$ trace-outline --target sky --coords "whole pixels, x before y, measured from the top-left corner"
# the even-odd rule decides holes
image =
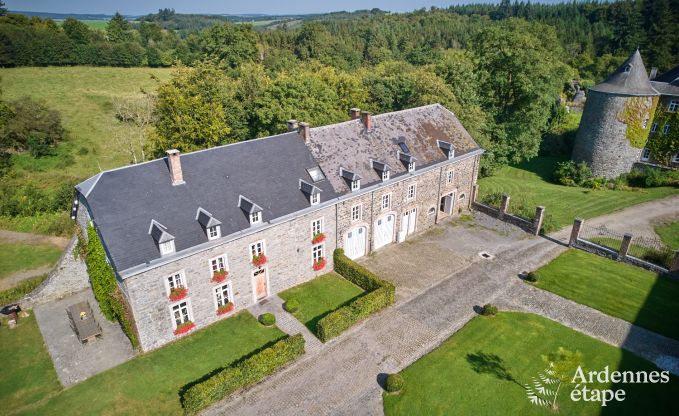
[[[177,13],[226,14],[247,14],[251,13],[274,14],[296,14],[319,13],[336,11],[379,8],[383,10],[398,12],[404,12],[431,6],[447,7],[453,4],[489,2],[494,3],[500,0],[361,0],[357,1],[335,0],[200,0],[187,1],[183,0],[27,0],[4,0],[9,10],[61,13],[98,14],[112,14],[117,11],[125,15],[140,15],[157,12],[158,8],[174,8]]]

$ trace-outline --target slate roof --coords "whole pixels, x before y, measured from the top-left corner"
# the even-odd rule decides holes
[[[454,114],[438,103],[412,109],[372,116],[372,129],[367,132],[360,119],[322,127],[311,128],[309,148],[337,192],[341,193],[350,192],[349,184],[340,175],[340,168],[347,169],[362,178],[362,188],[382,180],[380,174],[371,164],[371,158],[391,166],[391,179],[407,173],[407,166],[400,160],[398,143],[405,142],[411,154],[417,161],[416,170],[426,166],[447,160],[447,155],[438,145],[437,140],[449,142],[454,146],[456,156],[460,156],[480,148],[461,124]]]
[[[651,83],[654,88],[661,94],[666,95],[674,95],[679,96],[679,64],[673,68],[659,76],[654,79]]]
[[[602,82],[590,88],[591,90],[600,92],[626,95],[643,96],[653,96],[659,94],[652,86],[641,57],[639,50],[636,50],[630,57],[607,78]],[[629,71],[625,70],[629,67]]]
[[[311,206],[307,197],[299,188],[299,179],[312,182],[306,169],[318,165],[298,134],[294,132],[180,155],[185,184],[173,187],[166,158],[103,172],[83,182],[76,187],[86,198],[92,217],[98,228],[116,270],[120,271],[149,262],[160,257],[156,243],[149,233],[152,219],[167,229],[158,228],[156,237],[162,238],[162,231],[174,237],[177,252],[208,241],[204,228],[196,218],[199,207],[211,213],[215,220],[221,222],[221,234],[225,236],[250,227],[249,218],[238,205],[241,194],[261,206],[264,223]],[[338,197],[328,180],[313,183],[322,191],[322,201]]]

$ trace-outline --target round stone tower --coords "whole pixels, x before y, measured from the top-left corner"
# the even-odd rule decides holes
[[[630,171],[639,158],[648,137],[657,100],[658,93],[651,85],[639,51],[637,51],[603,82],[590,88],[580,124],[575,140],[572,158],[577,163],[584,161],[591,167],[594,176],[613,178]]]

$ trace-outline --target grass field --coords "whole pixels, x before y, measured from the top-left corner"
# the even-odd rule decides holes
[[[0,244],[0,279],[18,271],[34,269],[46,265],[54,264],[61,256],[62,250],[51,245],[35,245],[13,244]]]
[[[14,157],[14,170],[17,175],[17,181],[46,189],[54,189],[64,181],[85,179],[103,169],[118,167],[130,163],[125,151],[113,142],[114,135],[124,130],[114,117],[112,101],[116,97],[128,97],[140,94],[140,89],[151,90],[156,88],[157,83],[151,76],[163,80],[168,79],[171,69],[87,67],[74,67],[40,67],[6,68],[0,69],[0,74],[3,98],[9,100],[27,96],[43,101],[50,107],[59,111],[67,133],[66,140],[58,146],[56,156],[36,159],[27,154]]]
[[[105,30],[108,23],[108,20],[96,20],[80,19],[79,18],[80,22],[85,23],[89,28],[94,29]],[[60,19],[57,19],[54,21],[61,25],[64,21]]]
[[[316,334],[316,325],[318,321],[330,312],[349,302],[359,296],[365,291],[357,286],[333,272],[316,278],[310,281],[294,287],[278,294],[283,300],[288,301],[294,299],[299,302],[301,308],[292,314],[308,328],[312,333]]]
[[[137,357],[119,366],[91,378],[70,388],[54,394],[54,376],[38,372],[34,375],[27,371],[32,368],[42,369],[52,365],[39,335],[19,348],[11,348],[3,354],[3,376],[0,381],[0,397],[15,397],[10,407],[3,401],[4,413],[53,415],[94,414],[177,415],[183,414],[178,395],[180,388],[217,368],[229,364],[285,335],[276,327],[267,328],[259,324],[253,316],[247,313],[241,313],[160,349]],[[12,334],[3,329],[0,345],[16,345]],[[40,350],[34,358],[25,351]],[[16,385],[12,382],[22,378],[27,379]],[[30,395],[30,400],[20,400]],[[9,378],[5,374],[16,376]]]
[[[565,252],[548,264],[536,271],[538,278],[536,286],[606,313],[663,335],[679,340],[679,282],[659,277],[654,273],[629,265],[574,249]]]
[[[494,176],[479,179],[479,197],[494,193],[508,193],[515,204],[519,202],[532,207],[542,205],[546,207],[546,225],[547,231],[552,231],[571,224],[575,217],[590,218],[622,209],[629,206],[679,193],[679,188],[664,187],[627,190],[595,190],[577,187],[569,187],[555,184],[550,181],[554,169],[557,163],[566,159],[553,157],[540,157],[515,167],[505,167],[499,170]],[[510,212],[513,204],[510,200]]]
[[[654,228],[656,233],[660,236],[663,242],[669,247],[675,250],[679,249],[679,221],[657,224]]]
[[[576,415],[638,415],[661,410],[666,414],[677,414],[679,403],[674,399],[679,392],[679,380],[673,376],[668,384],[617,384],[614,389],[623,388],[626,393],[625,401],[608,403],[606,407],[597,402],[575,402],[570,399],[571,385],[562,386],[557,402],[560,409],[556,412],[547,407],[534,405],[529,402],[524,385],[529,383],[547,366],[540,357],[561,348],[582,352],[584,369],[602,371],[607,364],[610,370],[658,370],[654,365],[621,349],[611,346],[537,315],[505,312],[491,318],[476,317],[439,347],[401,372],[405,380],[404,390],[398,395],[384,395],[384,408],[386,416],[407,415]],[[607,383],[587,383],[588,388],[609,388]]]

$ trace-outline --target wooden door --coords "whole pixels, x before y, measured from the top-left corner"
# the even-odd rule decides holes
[[[259,301],[260,300],[267,297],[268,291],[267,284],[266,273],[265,269],[261,269],[254,272],[255,288],[256,299]]]

